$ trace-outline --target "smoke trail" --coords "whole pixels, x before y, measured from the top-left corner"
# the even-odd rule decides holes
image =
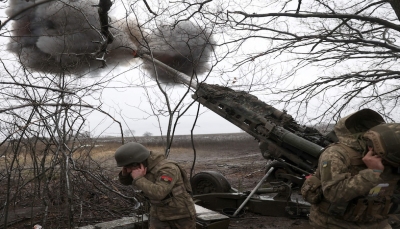
[[[68,72],[72,74],[82,74],[89,73],[102,66],[101,62],[95,59],[105,53],[101,51],[104,46],[98,43],[105,41],[100,31],[101,26],[97,9],[94,5],[99,4],[99,0],[68,0],[64,1],[54,1],[42,4],[24,12],[16,17],[13,23],[12,32],[13,38],[8,45],[8,50],[18,56],[23,65],[36,71],[54,73]],[[209,31],[205,30],[200,27],[189,22],[181,22],[173,29],[165,25],[158,27],[145,37],[155,58],[180,71],[190,75],[194,72],[199,74],[205,72],[208,66],[208,59],[212,50],[212,39]],[[140,51],[148,52],[150,50],[139,46],[145,44],[139,34],[137,25],[132,21],[127,22],[123,20],[114,22],[111,18],[111,26],[110,31],[114,36],[114,41],[106,47],[108,51],[106,55],[107,65],[112,66],[118,63],[127,63],[133,60],[132,51],[140,47]],[[24,0],[10,0],[7,15],[12,16],[21,10],[45,0],[28,1]],[[156,69],[161,82],[174,82],[173,78],[167,73]],[[150,72],[152,76],[156,76],[152,63],[145,61],[144,68]]]
[[[155,58],[183,73],[192,76],[195,71],[197,75],[206,72],[209,68],[209,63],[208,63],[210,55],[213,50],[213,39],[209,31],[191,23],[192,22],[186,21],[180,23],[172,29],[170,26],[162,25],[150,34],[148,39],[150,48]],[[158,75],[158,79],[163,82],[171,83],[175,82],[172,74],[156,68]],[[145,68],[151,73],[153,77],[156,77],[155,71],[152,63],[145,62]]]
[[[101,27],[97,8],[92,6],[99,3],[99,0],[76,1],[71,0],[69,1],[54,1],[37,6],[25,12],[17,17],[13,24],[12,32],[13,38],[8,45],[8,50],[17,55],[23,65],[37,71],[55,73],[67,71],[71,73],[78,74],[87,73],[101,66],[101,62],[95,59],[103,56],[101,50],[103,46],[99,42],[104,42],[104,38],[99,31]],[[133,56],[131,51],[137,49],[136,45],[129,39],[129,34],[122,33],[117,27],[122,25],[117,25],[116,28],[111,28],[110,32],[115,35],[115,40],[106,48],[110,51],[107,55],[107,64],[113,65],[117,63],[132,60]],[[21,10],[41,1],[32,1],[10,0],[7,15],[12,16]]]

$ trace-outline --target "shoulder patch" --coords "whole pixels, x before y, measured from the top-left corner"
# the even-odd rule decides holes
[[[327,167],[328,165],[328,161],[322,161],[322,167]]]
[[[162,175],[160,178],[161,181],[165,181],[166,182],[171,183],[173,179],[171,179],[173,178],[167,175]]]

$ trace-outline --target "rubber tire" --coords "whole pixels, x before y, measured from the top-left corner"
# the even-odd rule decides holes
[[[227,180],[221,173],[214,171],[204,171],[199,173],[198,173],[191,178],[191,185],[193,193],[193,195],[196,195],[212,193],[227,193],[230,191],[231,187],[230,183]]]

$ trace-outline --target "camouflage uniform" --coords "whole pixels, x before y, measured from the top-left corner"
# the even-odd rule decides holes
[[[386,164],[383,173],[378,173],[366,167],[362,160],[363,152],[366,152],[366,144],[361,137],[363,133],[357,133],[357,131],[347,129],[345,122],[346,118],[342,118],[335,127],[335,132],[339,139],[339,143],[329,146],[321,155],[319,159],[319,164],[315,176],[321,181],[322,197],[320,203],[312,204],[310,215],[310,224],[317,228],[345,228],[350,229],[354,228],[367,229],[372,228],[381,229],[392,228],[388,223],[387,216],[391,206],[391,197],[396,187],[397,182],[400,178],[399,174],[392,172],[392,167]]]
[[[120,171],[119,178],[120,182],[125,185],[133,184],[134,186],[143,191],[144,195],[148,198],[151,204],[150,215],[150,228],[195,228],[195,210],[194,203],[190,194],[191,190],[189,182],[184,171],[174,162],[167,160],[163,154],[151,152],[147,162],[148,163],[146,176],[135,179],[134,181],[131,176],[123,176]]]

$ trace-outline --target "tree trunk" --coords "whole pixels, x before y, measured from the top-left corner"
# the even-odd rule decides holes
[[[399,20],[400,20],[400,0],[389,0],[389,2],[391,5],[391,6],[395,12]]]

